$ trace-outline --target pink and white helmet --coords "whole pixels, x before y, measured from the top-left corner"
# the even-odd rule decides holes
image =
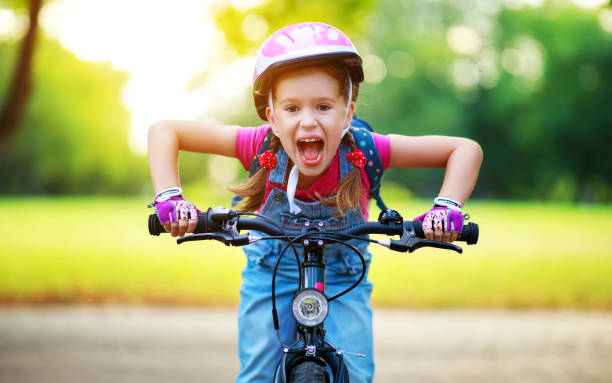
[[[314,22],[306,22],[287,26],[275,32],[263,43],[256,60],[253,82],[253,93],[257,114],[266,122],[266,108],[268,101],[266,90],[269,85],[268,78],[278,69],[285,66],[309,61],[334,60],[344,64],[354,83],[359,84],[364,78],[362,67],[362,61],[355,47],[346,35],[335,27],[326,24]]]

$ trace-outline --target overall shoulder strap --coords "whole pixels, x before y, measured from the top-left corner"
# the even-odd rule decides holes
[[[270,128],[267,133],[258,151],[252,160],[249,169],[249,177],[253,176],[261,167],[257,158],[261,154],[268,150],[269,150],[272,133],[272,129]]]
[[[369,132],[373,132],[373,128],[364,120],[357,117],[358,116],[353,116],[350,127],[360,128],[364,128],[368,130]]]
[[[380,196],[380,190],[382,178],[384,171],[383,165],[372,135],[372,128],[363,120],[354,118],[353,120],[355,124],[351,123],[350,129],[357,144],[358,148],[362,150],[366,158],[367,162],[365,167],[366,173],[370,182],[370,197],[376,200],[377,206],[382,210],[387,210],[387,208]]]
[[[288,161],[288,156],[282,147],[276,152],[277,162],[277,166],[270,173],[269,178],[270,182],[282,184],[284,183]],[[257,153],[254,157],[249,167],[249,177],[251,177],[261,168],[261,164],[259,163],[258,156],[259,155],[270,149],[270,145],[272,134],[273,134],[272,129],[269,129]]]
[[[263,153],[268,150],[269,150],[270,146],[270,142],[272,134],[273,134],[271,127],[266,134],[261,146],[256,154],[253,158],[249,166],[249,178],[253,176],[261,167],[261,166],[258,160],[258,155]],[[242,199],[242,198],[238,196],[234,196],[231,203],[232,207],[237,205]]]

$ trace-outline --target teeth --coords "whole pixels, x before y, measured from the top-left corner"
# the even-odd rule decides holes
[[[312,138],[308,139],[308,138],[304,139],[300,139],[299,142],[306,142],[304,143],[310,142],[314,142],[321,141],[320,139]]]

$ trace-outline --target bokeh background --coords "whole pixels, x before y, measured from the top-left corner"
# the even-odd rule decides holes
[[[259,125],[250,94],[253,67],[258,47],[271,32],[289,23],[317,20],[338,26],[350,36],[364,59],[365,78],[356,112],[381,133],[458,135],[479,141],[486,154],[478,183],[465,209],[480,226],[480,243],[458,256],[427,249],[409,256],[375,248],[370,277],[375,284],[374,305],[414,308],[479,308],[612,310],[612,254],[609,230],[612,219],[612,108],[612,6],[608,0],[388,0],[374,1],[234,0],[230,1],[0,0],[0,304],[93,303],[236,306],[243,258],[240,250],[213,243],[176,245],[170,237],[150,237],[146,230],[147,204],[153,197],[146,159],[146,132],[158,119],[198,119],[250,126]],[[232,196],[223,187],[246,177],[237,160],[190,153],[180,153],[180,175],[187,197],[200,207],[229,205]],[[409,218],[425,212],[442,183],[443,171],[434,169],[388,170],[382,192],[387,204]]]

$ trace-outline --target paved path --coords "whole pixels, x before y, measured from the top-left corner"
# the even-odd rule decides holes
[[[0,382],[21,383],[51,382],[56,383],[86,382],[91,383],[122,382],[142,383],[182,382],[231,382],[237,369],[235,311],[220,310],[159,308],[111,306],[96,307],[0,308]],[[375,355],[377,363],[376,383],[397,382],[492,382],[547,382],[564,383],[612,382],[612,313],[467,311],[428,311],[422,312],[376,309],[375,314]]]

